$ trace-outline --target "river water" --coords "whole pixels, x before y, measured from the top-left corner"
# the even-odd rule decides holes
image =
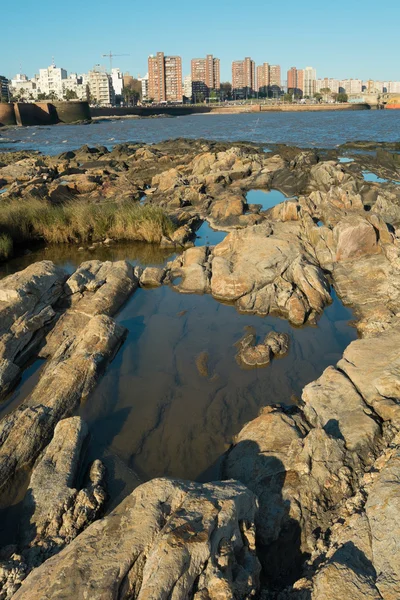
[[[0,130],[0,150],[12,150],[35,149],[47,154],[56,154],[85,145],[93,146],[101,144],[110,148],[116,144],[129,141],[152,143],[180,137],[193,138],[202,138],[228,141],[243,140],[259,143],[284,143],[306,147],[334,147],[351,140],[397,141],[400,139],[400,110],[371,111],[336,111],[289,113],[273,113],[220,115],[216,114],[196,115],[170,118],[107,120],[94,122],[86,125],[60,125],[49,127],[18,127]]]

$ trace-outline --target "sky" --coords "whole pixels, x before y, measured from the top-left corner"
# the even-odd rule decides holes
[[[257,63],[281,64],[283,80],[289,67],[315,66],[318,77],[400,80],[400,55],[399,46],[400,0],[327,0],[250,0],[113,0],[82,1],[72,0],[62,4],[48,0],[19,0],[18,13],[13,2],[5,2],[2,8],[2,25],[0,55],[0,74],[10,78],[21,71],[30,77],[53,62],[69,72],[86,72],[98,63],[109,68],[109,60],[101,55],[110,52],[129,55],[113,58],[113,65],[136,76],[147,73],[147,57],[159,51],[172,55],[181,55],[183,62],[183,75],[190,74],[190,59],[212,54],[221,59],[221,81],[231,80],[231,62],[249,56]]]

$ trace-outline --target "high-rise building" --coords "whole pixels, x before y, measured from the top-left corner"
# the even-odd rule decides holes
[[[40,92],[46,94],[46,95],[53,94],[60,99],[64,98],[63,97],[63,80],[67,79],[67,71],[62,68],[57,68],[55,64],[53,64],[47,68],[39,70],[39,74],[38,85]]]
[[[182,68],[181,57],[177,56],[165,56],[163,52],[158,52],[156,56],[150,56],[148,60],[149,74],[149,97],[158,103],[163,102],[182,102],[183,97],[182,80]]]
[[[257,83],[256,88],[261,95],[268,95],[268,89],[270,81],[269,63],[264,63],[257,67]]]
[[[200,58],[192,59],[191,64],[192,93],[195,100],[202,96],[205,98],[209,97],[211,91],[219,91],[220,87],[220,59],[212,57],[214,55],[207,55],[206,58]]]
[[[316,92],[316,69],[307,66],[304,70],[304,81],[303,94],[305,97],[312,98]]]
[[[123,92],[124,82],[123,75],[119,68],[112,68],[111,75],[111,77],[113,89],[115,96],[122,96]]]
[[[281,67],[278,65],[270,65],[269,68],[269,83],[270,87],[274,86],[281,87]]]
[[[186,75],[184,78],[183,87],[183,91],[185,99],[186,97],[191,103],[192,101],[193,94],[192,87],[192,79],[191,75]]]
[[[244,60],[232,62],[232,85],[234,97],[240,97],[245,98],[253,96],[256,85],[255,76],[255,63],[251,58],[247,57]]]
[[[8,79],[4,76],[0,76],[0,100],[5,99],[3,100],[9,101],[9,83]]]
[[[141,84],[141,90],[142,100],[147,100],[149,97],[149,75],[148,73],[143,77],[138,76],[138,80]],[[133,77],[132,80],[133,82]]]
[[[96,67],[88,73],[88,84],[90,99],[93,102],[100,105],[107,105],[114,104],[115,97],[114,94],[111,77],[105,70]]]
[[[295,67],[291,67],[287,73],[287,87],[288,93],[293,94],[297,96],[303,96],[304,78],[304,70],[298,69]]]

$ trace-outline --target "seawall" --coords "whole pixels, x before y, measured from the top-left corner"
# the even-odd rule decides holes
[[[40,102],[36,103],[20,103],[0,104],[0,126],[20,125],[24,126],[43,125],[51,125],[61,123],[71,123],[89,120],[91,119],[90,108],[87,102]]]
[[[191,105],[173,106],[138,107],[106,107],[92,108],[91,111],[92,118],[99,118],[133,116],[146,117],[159,115],[180,116],[194,114],[229,114],[248,113],[271,112],[313,112],[330,111],[369,110],[371,107],[367,104],[343,103],[341,104],[318,104],[314,105],[286,104],[275,104],[271,105],[257,104],[233,105],[226,106],[222,105],[214,106],[195,106]]]

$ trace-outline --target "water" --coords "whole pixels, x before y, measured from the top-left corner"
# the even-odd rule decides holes
[[[386,183],[388,180],[380,177],[374,173],[367,171],[363,171],[363,177],[365,181],[369,182],[382,183]]]
[[[354,159],[347,157],[339,157],[339,163],[345,164],[348,163],[354,162]]]
[[[50,246],[46,248],[42,247],[26,255],[14,258],[5,263],[0,263],[0,278],[25,268],[35,262],[43,260],[49,260],[62,267],[69,273],[73,273],[82,262],[89,260],[113,261],[126,260],[134,265],[144,266],[162,266],[169,260],[173,260],[176,255],[176,249],[164,249],[156,245],[145,243],[137,242],[135,243],[116,243],[109,246],[103,245],[99,245],[93,251],[86,248],[80,251],[78,246],[65,244]]]
[[[105,461],[110,479],[111,489],[123,496],[130,491],[132,483],[123,475],[134,470],[143,479],[166,475],[203,481],[218,478],[218,461],[231,442],[232,438],[246,422],[256,417],[261,407],[270,404],[293,404],[294,396],[299,396],[304,385],[318,377],[327,366],[335,364],[348,344],[356,338],[356,330],[347,323],[353,314],[334,296],[334,303],[326,309],[316,327],[293,328],[286,320],[273,317],[264,318],[239,314],[233,306],[219,303],[210,296],[180,294],[168,286],[150,290],[139,289],[126,304],[116,319],[130,331],[125,343],[93,393],[81,408],[80,414],[90,425],[91,437],[88,460],[100,458]],[[244,334],[246,326],[254,326],[261,340],[271,329],[290,334],[290,350],[287,356],[273,361],[268,367],[261,369],[242,369],[235,360],[236,349],[235,344]],[[199,371],[195,363],[202,357],[207,357],[205,370],[203,360]]]
[[[225,141],[248,140],[265,145],[282,142],[303,147],[334,147],[350,140],[398,141],[400,128],[400,111],[372,111],[366,111],[269,113],[219,115],[215,114],[195,115],[166,119],[133,119],[97,122],[89,125],[59,125],[51,127],[32,127],[7,129],[7,138],[11,140],[11,144],[3,144],[2,149],[18,150],[31,149],[39,150],[47,154],[56,154],[85,145],[94,146],[100,144],[110,148],[116,144],[129,141],[152,143],[179,137],[212,139]]]
[[[288,199],[283,193],[277,190],[267,190],[255,189],[247,192],[246,196],[246,200],[248,204],[257,204],[262,206],[262,210],[267,210]]]
[[[196,232],[196,238],[194,242],[194,246],[216,245],[222,241],[226,237],[227,233],[226,231],[218,230],[211,228],[207,221],[204,221],[200,227]]]

